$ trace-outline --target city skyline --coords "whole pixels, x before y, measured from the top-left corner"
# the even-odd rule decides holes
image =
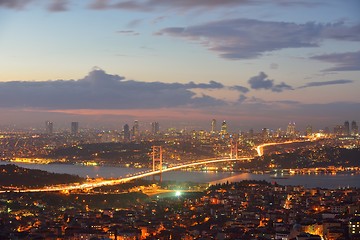
[[[360,3],[354,0],[340,1],[254,1],[169,1],[153,0],[123,1],[87,0],[82,2],[61,0],[49,1],[40,0],[24,1],[0,0],[0,69],[0,106],[2,113],[0,125],[35,125],[42,126],[45,119],[64,126],[69,122],[81,122],[81,126],[120,126],[126,122],[131,123],[136,119],[142,122],[165,122],[170,126],[194,125],[199,128],[210,129],[211,119],[228,122],[230,129],[286,128],[288,122],[294,122],[303,129],[310,124],[315,129],[333,127],[346,121],[360,121],[359,73],[360,67],[360,19],[358,15]]]

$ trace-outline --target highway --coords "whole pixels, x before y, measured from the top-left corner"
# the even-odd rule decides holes
[[[92,189],[98,187],[115,185],[127,182],[138,179],[155,175],[162,173],[181,169],[191,167],[213,163],[217,163],[231,161],[248,161],[254,158],[250,157],[241,157],[237,158],[227,158],[215,159],[217,158],[204,159],[176,165],[160,170],[153,171],[151,170],[136,173],[129,176],[123,177],[125,178],[111,179],[97,180],[93,182],[79,183],[75,183],[64,185],[57,185],[40,188],[22,189],[6,190],[0,191],[0,193],[8,192],[12,191],[17,192],[49,192],[68,191],[86,189]],[[258,145],[255,149],[259,157],[263,155],[263,148],[267,146],[286,144],[297,142],[304,142],[304,140],[297,140],[295,141],[288,141],[279,143],[275,142]]]
[[[184,168],[192,167],[200,165],[230,161],[243,161],[253,159],[248,157],[239,158],[235,159],[235,158],[229,159],[231,158],[213,159],[205,159],[188,163],[176,165],[168,168],[162,169],[162,171],[158,170],[154,171],[150,170],[137,173],[131,175],[127,177],[116,179],[110,179],[101,180],[93,182],[89,182],[80,184],[78,183],[66,185],[58,185],[40,188],[28,189],[17,189],[12,192],[50,192],[67,191],[85,189],[90,189],[98,187],[115,185],[146,177],[166,172],[177,170]],[[6,191],[0,191],[0,193],[11,192],[8,190]]]
[[[267,146],[279,145],[295,143],[299,142],[312,141],[309,139],[305,139],[307,140],[293,140],[284,142],[276,143],[278,142],[266,143],[262,144],[257,146],[255,149],[257,152],[258,156],[263,156],[263,148]]]

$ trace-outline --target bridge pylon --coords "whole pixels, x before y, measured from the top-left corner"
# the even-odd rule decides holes
[[[160,182],[162,182],[162,165],[163,161],[162,146],[152,146],[152,153],[153,167],[153,171],[160,170],[159,179]],[[153,175],[153,179],[155,182],[155,175]],[[157,168],[158,165],[158,170]]]
[[[231,140],[230,147],[230,158],[233,159],[233,158],[238,159],[238,145],[237,141]]]

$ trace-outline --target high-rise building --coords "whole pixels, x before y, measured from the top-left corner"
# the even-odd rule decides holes
[[[133,138],[138,138],[140,134],[139,129],[139,124],[138,120],[135,120],[134,123],[132,130],[133,136]]]
[[[160,129],[159,128],[159,123],[157,122],[152,122],[151,126],[152,124],[152,133],[153,135],[157,135],[158,134]]]
[[[49,134],[53,134],[53,122],[49,121],[46,121],[45,123],[46,129],[46,133]]]
[[[295,122],[290,122],[287,127],[287,131],[286,132],[287,136],[294,136],[296,133],[296,127],[295,129],[296,125]]]
[[[309,124],[306,128],[306,134],[307,136],[311,136],[312,134],[312,126],[310,125]]]
[[[79,130],[79,123],[77,122],[71,122],[71,134],[73,135],[77,135]]]
[[[343,135],[344,133],[344,125],[336,125],[334,128],[334,134],[338,136]]]
[[[212,119],[211,124],[211,133],[215,133],[216,131],[216,119]]]
[[[350,126],[349,121],[345,121],[344,124],[344,130],[343,135],[348,136],[350,135]]]
[[[123,127],[123,131],[124,141],[130,141],[130,129],[128,124],[125,124]]]
[[[221,129],[221,134],[227,134],[227,124],[225,120],[222,122]]]
[[[359,133],[358,126],[356,122],[357,121],[352,121],[351,126],[351,135],[355,136]]]
[[[265,138],[265,139],[270,137],[270,129],[267,128],[263,128],[262,131],[262,137]]]

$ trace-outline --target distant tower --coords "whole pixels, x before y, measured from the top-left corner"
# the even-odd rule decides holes
[[[212,119],[211,124],[211,133],[215,133],[216,131],[216,119]]]
[[[77,135],[78,133],[79,127],[79,123],[77,122],[71,122],[71,134],[73,135]]]
[[[338,136],[343,135],[345,131],[344,130],[344,125],[336,125],[334,128],[334,134]]]
[[[137,139],[139,136],[140,135],[139,130],[139,124],[138,120],[136,120],[134,121],[133,130],[133,138]]]
[[[221,134],[226,134],[227,132],[227,124],[225,120],[222,122],[221,129]]]
[[[295,122],[290,122],[287,127],[287,133],[286,131],[287,136],[294,136],[295,134],[296,129],[295,128],[296,124],[295,126]]]
[[[351,126],[351,135],[356,136],[358,133],[358,126],[356,122],[357,121],[352,121]]]
[[[45,123],[46,129],[46,133],[49,134],[53,134],[53,122],[47,121]]]
[[[157,122],[152,122],[151,126],[152,124],[152,133],[153,135],[157,135],[159,132],[159,123]]]
[[[262,137],[265,138],[265,139],[270,137],[270,130],[267,128],[263,128],[262,131]]]
[[[345,121],[344,124],[344,130],[343,134],[346,136],[349,136],[350,134],[350,126],[349,121]]]
[[[123,127],[124,141],[128,142],[129,140],[130,142],[130,129],[128,124],[125,124]]]
[[[306,128],[306,134],[307,136],[311,136],[312,134],[312,126],[310,125],[309,124]]]

